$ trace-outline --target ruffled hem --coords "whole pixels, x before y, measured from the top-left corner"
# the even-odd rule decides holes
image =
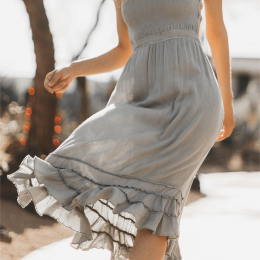
[[[50,216],[65,226],[75,231],[73,238],[70,244],[74,249],[88,250],[95,248],[100,248],[109,250],[112,254],[112,259],[117,260],[127,260],[131,249],[133,245],[137,230],[146,228],[152,230],[154,235],[167,236],[168,243],[165,255],[164,260],[181,260],[178,241],[179,233],[179,216],[181,206],[177,199],[168,197],[127,186],[119,185],[105,185],[83,175],[79,172],[66,168],[57,167],[35,156],[33,159],[29,154],[23,160],[18,170],[6,177],[16,186],[18,194],[17,201],[23,209],[32,201],[38,214],[41,216],[44,214]]]

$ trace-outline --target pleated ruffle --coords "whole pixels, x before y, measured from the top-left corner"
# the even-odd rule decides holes
[[[168,236],[168,244],[164,260],[181,259],[178,242],[179,232],[179,224],[177,216],[180,204],[177,199],[128,187],[109,185],[105,186],[70,169],[55,167],[51,164],[35,156],[33,159],[29,154],[23,160],[18,170],[6,177],[16,186],[18,194],[18,203],[24,208],[33,200],[37,213],[41,216],[44,214],[52,217],[65,226],[75,231],[73,238],[70,245],[76,249],[88,250],[92,248],[100,248],[112,251],[112,259],[127,259],[134,242],[137,229],[151,229],[155,235]]]

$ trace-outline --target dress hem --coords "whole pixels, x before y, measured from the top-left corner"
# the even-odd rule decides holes
[[[118,260],[121,259],[127,260],[134,241],[137,229],[148,229],[152,230],[154,235],[167,236],[168,244],[164,260],[182,259],[178,256],[172,256],[174,246],[178,246],[178,239],[179,235],[178,228],[178,218],[172,216],[170,217],[165,215],[160,212],[150,212],[149,208],[145,208],[144,203],[132,203],[128,199],[127,194],[122,190],[117,188],[113,188],[112,195],[103,197],[99,199],[87,201],[88,195],[85,199],[85,203],[82,203],[83,193],[79,194],[74,194],[73,199],[67,204],[59,200],[52,191],[52,187],[48,187],[48,184],[39,181],[37,174],[37,167],[44,169],[43,165],[56,169],[51,165],[36,156],[33,158],[27,155],[22,162],[18,170],[12,174],[6,176],[16,187],[18,194],[17,201],[23,209],[33,200],[36,211],[40,216],[47,215],[55,219],[61,224],[69,228],[75,232],[73,239],[70,244],[74,248],[86,251],[95,248],[101,248],[109,250],[112,254],[112,259]],[[128,226],[132,232],[121,229],[113,224],[94,208],[95,204],[100,209],[108,210],[125,222],[124,226]],[[104,230],[95,230],[95,223],[102,220],[102,225],[109,226],[109,233]],[[88,217],[90,211],[98,215],[96,222],[90,224]],[[155,219],[159,220],[157,228],[150,224],[157,222],[149,222],[149,215],[155,215]],[[166,226],[173,229],[174,233],[165,233],[162,228]],[[97,189],[102,190],[99,186],[87,192],[90,195],[96,192],[98,193]],[[104,237],[104,246],[99,246],[100,236]],[[114,192],[116,195],[123,194],[126,200],[122,201],[122,197],[114,196]],[[171,225],[167,226],[166,222],[171,222]],[[117,204],[120,199],[122,204]],[[128,219],[123,215],[128,214]],[[102,201],[107,201],[107,205]],[[67,190],[70,187],[66,186]]]

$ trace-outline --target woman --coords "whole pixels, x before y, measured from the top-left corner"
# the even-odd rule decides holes
[[[202,4],[201,0],[114,0],[116,9],[119,43],[114,49],[96,58],[74,62],[69,66],[59,70],[54,70],[46,75],[44,86],[50,93],[63,93],[76,77],[102,73],[125,67],[105,108],[93,115],[76,128],[62,144],[43,161],[36,156],[32,158],[28,155],[23,161],[19,170],[8,177],[17,186],[20,206],[25,207],[32,199],[39,214],[48,214],[76,232],[70,245],[77,249],[106,248],[112,252],[112,259],[149,260],[178,260],[182,259],[178,242],[181,215],[193,180],[198,170],[214,143],[229,137],[234,127],[233,97],[231,89],[231,76],[227,34],[223,20],[221,0],[204,0],[207,20],[206,33],[211,49],[218,77],[217,81],[207,57],[203,51],[199,36]]]

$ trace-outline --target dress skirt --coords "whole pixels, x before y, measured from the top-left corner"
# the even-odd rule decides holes
[[[64,142],[44,160],[27,155],[22,162],[19,169],[7,178],[16,185],[18,192],[18,203],[25,208],[32,200],[39,215],[47,214],[75,232],[70,245],[77,249],[88,250],[92,248],[101,248],[110,250],[114,260],[126,260],[133,245],[137,229],[151,229],[154,235],[167,236],[167,247],[164,260],[182,260],[178,241],[181,215],[193,181],[199,168],[218,137],[222,126],[224,112],[220,89],[208,59],[203,51],[200,40],[194,35],[184,31],[176,34],[174,30],[169,33],[145,42],[135,48],[125,67],[105,108],[91,116],[76,128]]]

